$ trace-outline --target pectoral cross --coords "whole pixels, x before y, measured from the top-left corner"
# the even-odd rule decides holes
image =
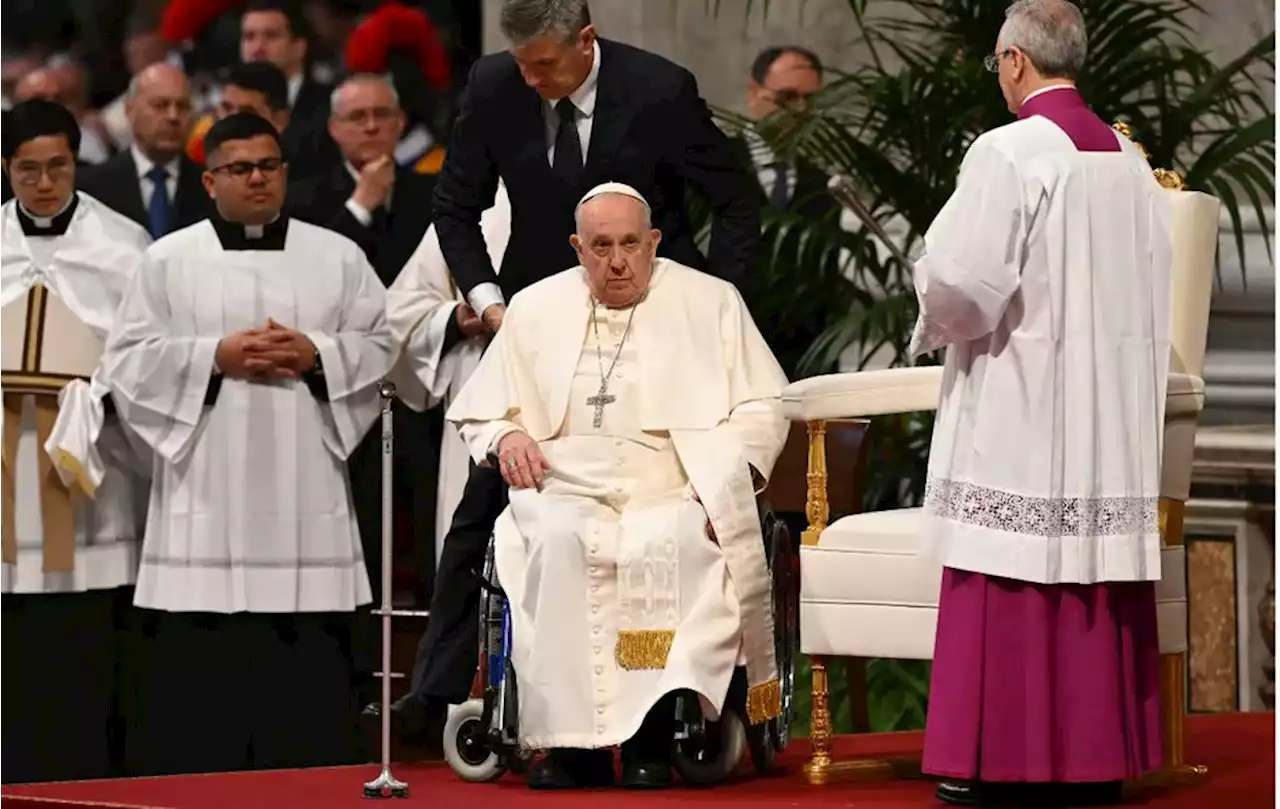
[[[605,405],[615,402],[616,397],[607,393],[607,386],[602,384],[599,391],[596,395],[589,397],[586,401],[587,404],[594,407],[595,411],[592,422],[594,428],[599,429],[602,425]]]

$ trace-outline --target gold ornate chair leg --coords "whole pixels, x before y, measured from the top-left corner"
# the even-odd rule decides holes
[[[1160,770],[1146,775],[1129,786],[1137,792],[1147,788],[1179,785],[1207,775],[1207,766],[1187,764],[1185,727],[1186,707],[1186,653],[1161,654],[1161,717],[1163,729],[1162,742],[1164,765]],[[1184,502],[1163,497],[1160,502],[1160,524],[1163,542],[1167,546],[1180,546],[1184,544],[1183,527]]]
[[[809,784],[820,785],[827,783],[828,771],[831,765],[830,750],[830,742],[832,730],[826,662],[821,656],[810,656],[812,692],[811,697],[811,718],[810,731],[811,757],[804,769]]]

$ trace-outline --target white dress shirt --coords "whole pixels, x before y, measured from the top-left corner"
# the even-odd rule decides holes
[[[587,158],[597,97],[598,81],[601,59],[601,51],[597,40],[593,47],[593,64],[588,76],[568,98],[577,110],[576,124],[584,162]],[[468,293],[467,299],[475,313],[481,314],[492,305],[505,305],[505,299],[497,283],[487,282],[478,285]],[[560,121],[555,106],[558,101],[543,99],[544,126],[547,145],[547,157],[549,164],[554,165],[556,135]]]

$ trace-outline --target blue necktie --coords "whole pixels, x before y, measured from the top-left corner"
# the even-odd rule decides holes
[[[166,234],[169,228],[170,214],[170,203],[167,186],[168,173],[163,167],[155,166],[147,172],[146,177],[153,183],[153,190],[148,211],[149,230],[154,240]]]

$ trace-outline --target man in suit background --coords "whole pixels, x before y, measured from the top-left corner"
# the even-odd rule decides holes
[[[774,257],[783,257],[777,266],[762,266],[748,301],[765,338],[790,379],[796,378],[802,358],[831,321],[831,313],[842,309],[827,295],[814,295],[815,287],[840,295],[848,293],[847,285],[841,283],[843,254],[833,254],[823,267],[796,266],[789,257],[802,248],[799,232],[775,235],[775,249],[761,257],[772,264]],[[840,215],[841,207],[827,191],[828,173],[804,159],[782,159],[752,125],[731,140],[737,158],[753,172],[757,201],[763,210],[766,230],[776,221],[803,220],[809,222]],[[822,86],[824,68],[818,56],[804,47],[786,45],[765,47],[753,60],[747,88],[747,114],[756,124],[781,111],[802,111]],[[797,284],[794,271],[803,271],[809,283]]]
[[[133,78],[127,91],[126,112],[131,127],[131,144],[105,163],[85,168],[79,177],[79,187],[111,208],[141,224],[156,239],[208,217],[212,211],[212,204],[202,185],[202,169],[183,154],[184,139],[191,117],[191,89],[187,78],[181,70],[169,64],[159,63],[146,68]]]
[[[293,216],[341,233],[360,245],[384,284],[389,286],[416,250],[430,224],[434,178],[396,165],[393,152],[404,130],[405,118],[394,85],[385,77],[361,74],[346,79],[334,92],[328,130],[341,154],[341,161],[322,174],[291,185],[288,195]],[[434,578],[437,477],[443,417],[438,408],[420,414],[396,402],[393,406],[395,485],[403,494],[394,500],[407,504],[415,558],[426,592]],[[381,513],[380,431],[375,427],[351,456],[349,463],[352,492],[366,560],[380,559]],[[375,601],[380,597],[381,579],[375,575],[373,580]]]
[[[284,72],[287,84],[287,101],[290,112],[289,123],[283,133],[284,145],[290,156],[290,176],[295,180],[326,170],[335,156],[333,146],[325,136],[332,86],[315,79],[309,71],[310,26],[298,0],[251,0],[241,18],[240,58],[244,62],[269,60]]]
[[[743,285],[755,263],[759,239],[759,209],[753,198],[754,182],[730,151],[728,140],[715,124],[690,72],[659,56],[621,43],[597,38],[586,0],[505,0],[499,21],[510,51],[483,57],[473,65],[435,195],[435,224],[444,258],[460,290],[491,331],[500,330],[507,300],[524,287],[579,263],[570,244],[576,204],[586,191],[606,180],[627,183],[652,205],[652,224],[664,234],[657,254]],[[497,470],[473,467],[439,561],[428,629],[419,647],[411,693],[394,704],[395,724],[402,738],[411,739],[441,721],[447,705],[465,700],[476,665],[475,623],[479,592],[476,574],[496,518],[506,503],[506,487]],[[481,214],[493,204],[500,177],[510,199],[513,224],[500,275],[494,271],[480,227]],[[695,187],[708,202],[714,217],[708,257],[698,251],[685,209],[686,185]]]
[[[773,46],[760,51],[752,65],[747,97],[748,116],[757,123],[781,109],[795,109],[808,103],[809,98],[822,87],[823,65],[815,53],[797,46]],[[804,160],[792,162],[781,160],[752,129],[743,132],[739,147],[749,159],[767,203],[778,211],[793,210],[807,217],[820,216],[837,209],[838,205],[826,191],[827,173]]]

